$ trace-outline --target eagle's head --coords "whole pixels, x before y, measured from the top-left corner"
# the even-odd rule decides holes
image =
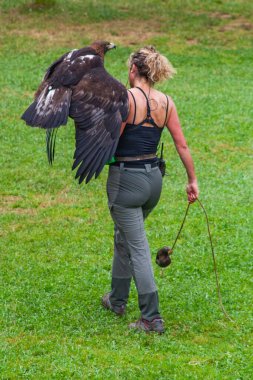
[[[114,43],[106,41],[96,41],[91,44],[91,47],[103,58],[106,52],[114,48],[116,48],[116,45]]]

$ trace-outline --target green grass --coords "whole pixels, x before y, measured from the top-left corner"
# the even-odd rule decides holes
[[[252,309],[253,274],[252,255],[252,76],[252,1],[245,1],[119,1],[79,1],[67,2],[58,0],[53,8],[43,11],[29,8],[28,1],[1,1],[1,69],[0,138],[1,144],[0,219],[0,292],[1,306],[0,379],[6,379],[221,379],[252,379],[253,320]],[[173,256],[173,264],[162,272],[154,265],[163,316],[167,329],[163,337],[129,332],[126,325],[139,317],[136,292],[133,284],[127,315],[120,319],[103,310],[99,299],[110,287],[110,273],[113,245],[113,226],[108,212],[105,187],[107,167],[98,178],[86,186],[77,184],[71,169],[74,146],[74,130],[72,122],[59,130],[55,163],[52,168],[48,166],[45,151],[45,132],[25,126],[19,117],[29,104],[45,70],[51,62],[68,49],[79,47],[99,37],[109,38],[118,43],[118,49],[106,57],[106,68],[125,84],[127,79],[126,59],[133,49],[146,43],[154,43],[172,62],[179,72],[172,81],[158,86],[175,100],[185,134],[194,158],[200,186],[200,198],[208,211],[218,265],[224,305],[235,322],[226,321],[218,306],[211,255],[204,215],[197,204],[193,205]],[[186,175],[168,133],[164,133],[165,151],[169,174],[165,179],[160,203],[145,224],[154,262],[156,250],[166,244],[172,244],[182,220],[187,203],[185,191]],[[131,35],[132,25],[136,28],[136,37]]]

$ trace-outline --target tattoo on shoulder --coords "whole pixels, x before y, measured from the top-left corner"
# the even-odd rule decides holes
[[[150,111],[155,111],[158,107],[158,103],[155,99],[151,98],[149,99]]]

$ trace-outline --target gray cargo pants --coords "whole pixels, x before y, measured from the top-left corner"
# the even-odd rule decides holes
[[[137,289],[139,305],[142,317],[148,320],[160,317],[158,295],[153,272],[149,247],[144,228],[144,220],[159,201],[162,185],[162,177],[158,167],[152,168],[150,164],[146,164],[144,168],[126,168],[123,163],[121,166],[110,166],[107,184],[108,205],[114,222],[114,253],[112,271],[112,280],[110,298],[111,305],[120,306],[127,303],[130,287],[131,279],[133,278]]]

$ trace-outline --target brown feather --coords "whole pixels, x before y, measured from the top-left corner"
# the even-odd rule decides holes
[[[104,67],[104,54],[116,46],[106,41],[95,41],[90,46],[68,52],[53,63],[48,69],[43,80],[35,94],[35,99],[22,116],[28,125],[46,128],[56,128],[67,123],[68,116],[74,119],[76,130],[76,146],[74,168],[78,167],[77,176],[81,182],[86,178],[87,183],[95,173],[99,174],[105,163],[115,152],[120,134],[121,123],[126,120],[129,109],[127,92],[124,86],[109,74]],[[48,156],[51,163],[54,155],[52,151],[54,144],[48,144]]]

